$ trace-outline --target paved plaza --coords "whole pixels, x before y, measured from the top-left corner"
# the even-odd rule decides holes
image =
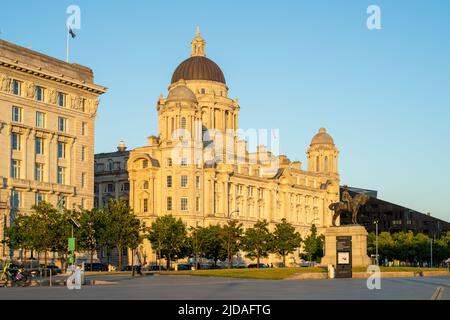
[[[435,298],[446,300],[450,300],[450,277],[420,278],[390,278],[382,279],[382,290],[368,290],[365,279],[306,280],[299,281],[289,280],[276,281],[270,280],[257,280],[179,276],[151,276],[140,278],[132,278],[128,276],[102,276],[95,279],[114,282],[114,284],[107,285],[85,286],[80,291],[71,291],[64,287],[0,288],[0,299],[23,299],[90,299],[128,299],[163,300],[167,299],[178,300],[328,300],[428,300]]]

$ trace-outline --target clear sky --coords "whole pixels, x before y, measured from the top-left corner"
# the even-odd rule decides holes
[[[187,1],[183,0],[161,1],[124,1],[90,0],[3,1],[0,10],[0,38],[65,60],[66,22],[66,9],[71,3],[81,7],[81,29],[72,43],[71,60],[94,69],[96,82],[109,88],[109,92],[101,98],[96,130],[96,152],[113,151],[122,138],[130,148],[146,145],[146,136],[157,133],[157,116],[155,104],[160,93],[166,94],[172,73],[178,64],[190,55],[190,43],[197,25],[201,26],[203,36],[207,41],[207,55],[219,64],[224,72],[233,98],[238,96],[241,107],[240,128],[280,128],[281,151],[293,160],[300,160],[306,165],[305,152],[312,137],[322,125],[331,133],[340,150],[340,171],[343,184],[378,190],[379,197],[450,221],[450,1],[357,0],[313,1]],[[367,7],[373,4],[380,5],[382,14],[382,30],[370,31],[366,28]]]

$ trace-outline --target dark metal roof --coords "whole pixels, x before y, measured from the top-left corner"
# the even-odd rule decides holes
[[[219,66],[213,61],[203,56],[193,56],[186,60],[181,63],[177,68],[174,73],[172,77],[172,84],[182,79],[185,80],[205,80],[214,81],[226,84],[225,78],[223,73]]]

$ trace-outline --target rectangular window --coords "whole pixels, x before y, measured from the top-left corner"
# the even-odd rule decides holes
[[[17,80],[13,80],[13,94],[17,96],[19,96],[21,92],[21,82]]]
[[[58,92],[58,103],[59,107],[64,108],[66,104],[66,95],[64,93],[60,92]]]
[[[35,180],[41,182],[43,181],[44,173],[44,164],[38,163],[36,163],[35,166]]]
[[[172,211],[172,197],[167,197],[167,211]]]
[[[21,123],[22,121],[22,108],[15,106],[13,106],[12,109],[12,121],[14,122]]]
[[[85,110],[85,100],[84,98],[80,98],[80,109],[83,113]]]
[[[111,184],[107,184],[105,192],[110,193],[116,192],[115,191],[115,189],[114,184],[110,183]]]
[[[15,179],[20,179],[20,174],[21,162],[18,160],[12,160],[11,163],[11,177]]]
[[[86,126],[87,126],[86,122],[82,122],[81,131],[81,133],[83,136],[86,135]]]
[[[41,128],[45,128],[45,114],[41,112],[36,112],[36,127]]]
[[[184,175],[182,176],[181,177],[181,186],[182,188],[186,188],[188,183],[188,177]]]
[[[81,151],[81,160],[84,161],[85,161],[85,151],[86,147],[84,146],[82,146]]]
[[[84,188],[85,188],[86,178],[86,173],[82,173],[81,178],[81,187]]]
[[[21,192],[14,190],[13,190],[11,194],[11,206],[12,208],[17,209],[21,207],[21,202],[22,196]]]
[[[196,211],[199,212],[200,210],[200,197],[196,197]]]
[[[60,184],[65,184],[65,168],[60,166],[58,166],[57,171],[57,183]]]
[[[83,197],[81,200],[81,209],[85,209],[85,200]]]
[[[41,193],[36,193],[35,198],[35,205],[37,206],[41,203],[45,201],[45,198],[43,194]]]
[[[172,167],[172,158],[167,158],[167,167]]]
[[[44,153],[44,140],[41,138],[36,138],[35,141],[35,153],[38,155],[43,155]]]
[[[62,142],[58,142],[58,158],[61,159],[65,159],[66,153],[66,144]]]
[[[36,86],[35,89],[35,97],[37,101],[43,102],[44,100],[44,88],[40,87],[41,86]]]
[[[181,165],[182,167],[186,167],[187,165],[187,158],[183,157],[181,160]]]
[[[143,202],[143,211],[144,213],[148,212],[148,199],[144,199]]]
[[[67,123],[67,119],[63,118],[64,117],[59,117],[58,120],[58,128],[59,132],[66,132],[67,128],[66,129]]]
[[[188,209],[188,198],[184,197],[182,197],[180,202],[181,211],[187,211]]]
[[[167,176],[167,188],[172,188],[172,176]]]
[[[21,135],[16,133],[12,133],[11,137],[12,141],[11,139],[12,146],[12,150],[19,151],[21,150]]]
[[[200,177],[198,176],[196,176],[196,188],[199,189],[200,189]]]

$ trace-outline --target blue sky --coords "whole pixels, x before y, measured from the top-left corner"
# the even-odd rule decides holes
[[[219,64],[224,72],[233,98],[238,96],[241,107],[240,128],[280,128],[281,152],[305,163],[305,151],[313,135],[323,126],[331,133],[340,150],[340,170],[342,182],[354,186],[378,190],[382,198],[450,221],[450,1],[355,0],[315,1],[169,1],[78,1],[11,1],[2,3],[0,14],[1,38],[65,60],[65,33],[66,7],[71,4],[80,5],[82,23],[76,39],[72,42],[71,61],[92,67],[96,82],[109,88],[109,92],[101,98],[96,130],[96,152],[114,151],[119,140],[124,140],[130,148],[146,145],[146,136],[157,133],[157,116],[155,104],[160,92],[166,94],[172,73],[178,64],[190,55],[190,43],[198,24],[207,43],[207,55]],[[382,12],[382,30],[370,31],[366,28],[366,8],[372,4],[380,5]]]

